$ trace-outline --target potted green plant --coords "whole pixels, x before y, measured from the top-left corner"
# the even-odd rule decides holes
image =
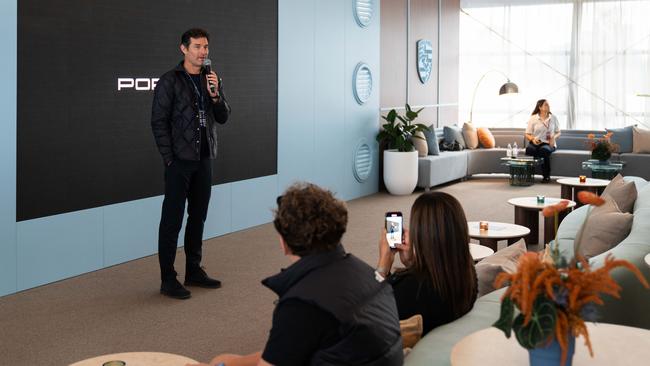
[[[418,165],[418,154],[414,147],[412,138],[424,138],[415,134],[418,132],[424,132],[429,128],[422,124],[414,123],[422,109],[416,111],[412,110],[409,104],[405,104],[405,114],[400,116],[395,109],[390,110],[388,114],[381,117],[388,123],[382,124],[382,129],[375,138],[380,144],[384,143],[387,148],[384,152],[384,171],[383,175],[385,184],[390,194],[401,195],[412,193],[417,183]]]

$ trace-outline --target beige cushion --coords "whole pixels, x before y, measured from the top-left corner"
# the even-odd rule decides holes
[[[410,318],[400,321],[400,329],[402,337],[403,344],[403,348],[410,348],[414,347],[417,342],[421,339],[423,332],[423,318],[421,314],[416,314]]]
[[[479,145],[479,143],[477,131],[473,124],[469,122],[465,122],[463,126],[462,131],[463,137],[465,141],[467,148],[472,149],[476,149]]]
[[[479,297],[495,290],[494,281],[497,275],[502,272],[514,273],[516,270],[519,257],[527,252],[527,248],[523,239],[509,246],[482,260],[475,266],[478,279],[478,295]]]
[[[583,255],[587,259],[605,252],[617,245],[627,237],[631,229],[634,216],[633,214],[621,212],[614,200],[608,199],[603,205],[598,207],[592,206],[579,235],[576,239],[576,245],[577,251]]]
[[[641,129],[636,126],[633,126],[633,153],[650,153],[650,130],[645,129]]]
[[[601,196],[605,199],[610,199],[615,201],[621,212],[632,212],[637,196],[636,186],[633,181],[625,181],[622,176],[619,174],[612,179],[603,192]]]
[[[415,137],[411,139],[415,148],[418,152],[418,157],[423,157],[428,155],[428,146],[424,133],[421,131],[419,131],[415,133]],[[416,137],[421,137],[419,138]]]

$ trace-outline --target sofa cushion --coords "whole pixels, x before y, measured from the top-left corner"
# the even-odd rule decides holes
[[[494,281],[497,275],[502,272],[515,273],[519,257],[527,252],[527,248],[523,239],[516,243],[498,251],[482,260],[475,266],[478,279],[478,295],[479,297],[495,290]]]
[[[609,199],[602,205],[597,207],[593,207],[587,217],[576,241],[576,248],[578,248],[578,252],[588,259],[605,252],[617,245],[627,237],[630,231],[634,217],[634,215],[627,213],[622,213],[614,200]]]
[[[612,143],[618,145],[618,153],[628,153],[632,152],[633,148],[633,130],[632,126],[626,126],[628,127],[620,128],[606,129],[607,133],[611,132],[612,134],[610,141]]]
[[[650,153],[650,130],[644,129],[639,128],[633,125],[633,153]]]
[[[631,212],[634,206],[637,196],[636,184],[632,181],[625,181],[623,177],[619,174],[615,177],[614,177],[604,190],[601,196],[606,199],[610,198],[615,201],[619,209],[623,212]]]
[[[466,147],[461,128],[454,126],[444,126],[443,130],[444,138],[444,142],[448,144],[453,144],[455,140],[460,145],[461,149],[465,149]]]
[[[637,176],[645,179],[650,181],[650,169],[648,168],[650,165],[650,154],[636,153],[625,153],[620,155],[620,160],[626,162],[621,173],[625,176]]]
[[[463,138],[465,142],[467,148],[472,149],[476,149],[479,145],[479,141],[477,131],[471,122],[464,122],[462,130]]]
[[[415,148],[418,152],[418,156],[420,157],[427,156],[428,154],[428,144],[425,136],[423,132],[421,131],[417,131],[411,140]]]
[[[465,177],[467,173],[467,151],[443,151],[437,156],[430,155],[418,159],[418,187],[427,188]]]
[[[477,130],[477,134],[479,142],[481,147],[490,149],[495,147],[496,141],[495,143],[495,138],[488,128],[483,127],[479,127]]]
[[[426,139],[428,150],[428,155],[439,155],[440,152],[439,147],[439,140],[436,133],[434,125],[430,125],[427,131],[424,131],[424,135]]]

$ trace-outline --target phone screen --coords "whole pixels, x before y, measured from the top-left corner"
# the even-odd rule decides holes
[[[403,218],[401,212],[388,212],[385,217],[387,238],[388,243],[391,248],[395,248],[397,245],[402,243],[403,223]]]

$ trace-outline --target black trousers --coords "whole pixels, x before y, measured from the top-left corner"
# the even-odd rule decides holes
[[[543,177],[550,178],[550,169],[551,171],[550,157],[551,153],[555,151],[555,147],[553,147],[546,143],[542,143],[538,145],[532,144],[534,143],[530,143],[526,148],[526,155],[533,156],[537,158],[543,158],[542,169]]]
[[[179,232],[182,226],[186,200],[188,216],[185,232],[184,243],[184,249],[186,256],[186,276],[200,268],[202,253],[202,240],[204,224],[206,219],[211,192],[212,168],[210,159],[204,159],[199,161],[174,160],[171,165],[165,168],[165,197],[163,202],[159,233],[158,250],[162,281],[175,279],[177,275],[174,266]]]

